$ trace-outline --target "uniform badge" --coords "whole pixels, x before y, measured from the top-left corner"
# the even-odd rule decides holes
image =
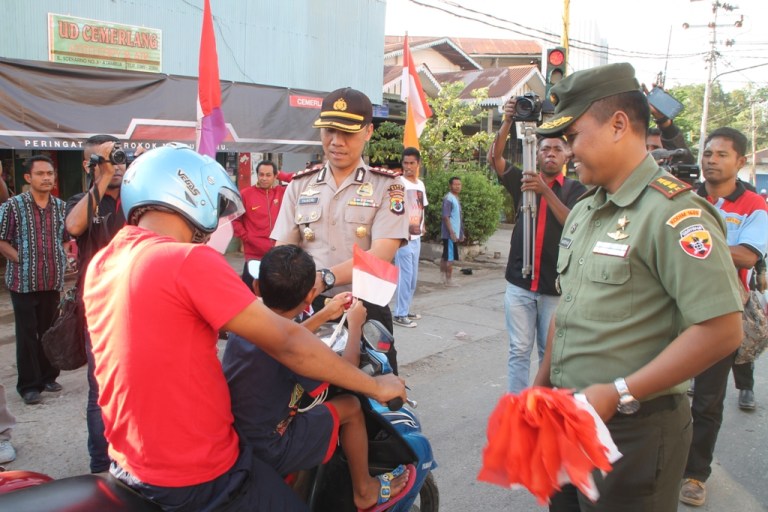
[[[404,199],[405,192],[404,189],[404,185],[400,184],[391,184],[388,189],[390,200],[390,211],[397,215],[401,215],[405,212]]]
[[[356,192],[359,196],[368,197],[372,196],[373,194],[373,187],[372,183],[368,182],[366,182],[359,186]]]
[[[300,197],[298,203],[300,205],[314,204],[318,204],[319,202],[319,197]]]
[[[303,229],[303,236],[305,240],[309,241],[313,241],[315,238],[315,234],[313,230],[309,227],[308,226]]]
[[[362,183],[365,177],[366,172],[364,167],[359,167],[356,171],[355,180],[356,182],[361,183]]]
[[[367,236],[368,232],[367,228],[364,226],[360,226],[356,228],[355,233],[358,238],[363,238]]]
[[[618,219],[617,226],[618,229],[614,232],[608,232],[607,235],[611,238],[615,240],[622,240],[628,238],[629,235],[624,231],[626,227],[630,222],[625,215]]]
[[[314,185],[310,185],[309,187],[300,193],[300,196],[312,196],[320,194],[320,190],[316,187]]]
[[[711,236],[707,229],[701,224],[696,224],[683,229],[680,233],[680,245],[686,254],[698,259],[703,259],[707,258],[711,251],[712,247],[712,243]]]
[[[569,231],[570,234],[573,234],[576,230],[578,226],[578,223],[574,223],[571,227]]]
[[[359,197],[353,197],[347,204],[350,206],[374,207],[376,207],[376,204],[373,199],[366,199]]]
[[[701,217],[701,209],[693,208],[685,209],[678,212],[673,215],[666,221],[666,225],[675,228],[679,223],[688,218],[697,217],[695,218]]]

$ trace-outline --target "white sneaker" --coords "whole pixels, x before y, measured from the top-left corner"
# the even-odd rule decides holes
[[[0,441],[0,464],[12,462],[16,459],[16,452],[14,448],[9,441]]]

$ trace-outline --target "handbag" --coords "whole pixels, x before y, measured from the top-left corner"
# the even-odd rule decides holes
[[[55,320],[51,326],[42,336],[41,342],[44,353],[52,366],[61,370],[75,370],[87,364],[84,308],[81,295],[83,278],[85,269],[79,267],[77,284],[68,290],[62,295]],[[91,243],[92,229],[89,228],[84,249],[85,253]],[[93,219],[93,209],[90,201],[88,200],[87,219]],[[94,199],[98,206],[100,201],[98,189],[94,189]],[[92,179],[90,175],[87,184],[87,190],[91,191]]]
[[[57,318],[49,329],[43,334],[41,342],[46,357],[53,366],[61,370],[75,370],[86,364],[87,360],[85,348],[83,317],[79,307],[79,299],[76,285],[64,293],[59,304]]]
[[[766,318],[765,306],[761,294],[756,290],[746,291],[742,286],[742,298],[747,295],[743,313],[743,325],[744,337],[740,346],[737,352],[735,364],[741,364],[754,362],[763,352],[768,344],[768,318]]]

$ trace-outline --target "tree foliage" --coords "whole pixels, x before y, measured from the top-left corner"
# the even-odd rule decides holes
[[[425,185],[429,204],[426,209],[426,218],[427,238],[433,240],[439,240],[441,236],[442,214],[442,200],[450,189],[449,183],[450,177],[457,176],[462,180],[462,191],[459,196],[465,225],[466,243],[470,244],[475,242],[483,243],[495,232],[499,224],[503,201],[503,193],[501,188],[495,181],[490,180],[479,164],[473,163],[460,167],[450,165],[442,169],[430,172],[425,179]]]
[[[482,120],[487,116],[486,111],[479,105],[487,96],[487,89],[473,90],[471,102],[463,100],[458,96],[465,87],[460,81],[454,83],[444,83],[438,97],[430,99],[429,103],[434,115],[429,120],[420,138],[423,166],[429,172],[442,169],[449,163],[475,162],[484,161],[486,152],[494,136],[479,128]]]
[[[374,130],[368,145],[367,153],[370,159],[370,164],[378,166],[400,161],[403,149],[403,126],[390,121],[383,122]]]
[[[729,126],[741,131],[751,141],[753,137],[752,116],[752,105],[755,104],[755,143],[757,151],[768,146],[768,133],[766,126],[768,119],[768,87],[759,87],[753,86],[728,92],[723,91],[719,84],[714,82],[711,91],[706,133],[720,127]],[[694,154],[698,154],[701,121],[703,113],[704,83],[677,87],[667,91],[682,102],[685,108],[681,114],[675,118],[675,123],[681,130]]]

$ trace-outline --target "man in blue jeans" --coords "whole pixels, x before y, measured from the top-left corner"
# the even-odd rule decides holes
[[[85,192],[74,195],[67,201],[65,213],[65,226],[70,235],[76,238],[78,249],[78,293],[80,311],[84,319],[84,311],[82,305],[82,292],[86,268],[94,254],[106,245],[126,222],[123,213],[119,207],[120,193],[123,175],[126,169],[125,164],[115,165],[108,159],[112,149],[119,140],[112,135],[94,135],[85,142],[83,157],[83,169],[89,177],[90,188]],[[109,471],[110,462],[107,452],[107,442],[104,436],[104,427],[101,410],[98,404],[98,388],[93,374],[94,366],[89,334],[84,323],[88,367],[88,399],[86,409],[86,417],[88,432],[88,448],[90,459],[90,469],[92,473]],[[88,219],[88,201],[91,202],[91,220]]]
[[[417,284],[421,237],[425,233],[424,218],[424,212],[428,202],[424,183],[419,179],[420,163],[421,159],[419,150],[413,147],[408,147],[403,150],[402,164],[406,198],[405,204],[409,221],[409,243],[398,250],[395,256],[395,263],[399,270],[398,283],[393,322],[397,325],[409,328],[417,327],[417,323],[413,321],[419,319],[420,315],[409,312]]]
[[[534,246],[533,260],[535,272],[531,275],[522,276],[524,239],[522,222],[515,222],[510,245],[510,251],[506,271],[505,315],[509,342],[508,373],[508,390],[512,393],[519,393],[529,385],[530,358],[533,347],[537,347],[539,363],[543,358],[549,324],[559,301],[559,292],[555,287],[558,246],[562,233],[563,224],[570,210],[586,189],[578,181],[563,177],[563,169],[570,157],[570,149],[563,137],[546,137],[539,140],[537,146],[537,160],[539,171],[523,170],[513,165],[509,165],[502,155],[506,140],[513,125],[515,102],[514,96],[506,103],[504,119],[494,143],[489,150],[487,160],[498,176],[501,183],[512,196],[519,215],[523,191],[530,190],[536,192],[537,203],[535,240],[531,240]]]

